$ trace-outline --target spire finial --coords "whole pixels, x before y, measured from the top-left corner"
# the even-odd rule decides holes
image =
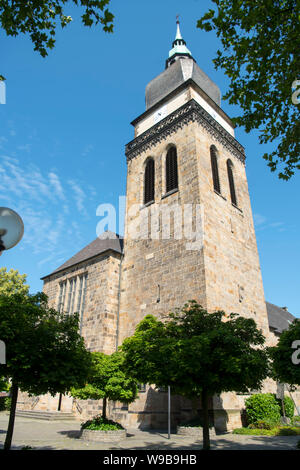
[[[169,53],[169,57],[166,62],[166,67],[170,66],[173,62],[179,58],[190,58],[194,60],[190,51],[186,48],[186,43],[182,37],[180,29],[179,15],[176,15],[176,18],[177,30],[175,39],[172,44],[172,48]]]
[[[177,33],[176,31],[176,34],[175,41],[179,39],[183,40],[181,39],[183,39],[180,31],[180,28],[179,15],[176,15]]]

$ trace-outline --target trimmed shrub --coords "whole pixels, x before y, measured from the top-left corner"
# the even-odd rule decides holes
[[[125,429],[120,424],[102,417],[103,416],[99,415],[92,419],[87,421],[81,425],[82,430],[83,429],[94,430],[109,431],[122,430]]]
[[[295,436],[300,435],[300,429],[296,427],[290,426],[286,426],[284,427],[280,427],[276,435],[289,436]]]
[[[290,426],[280,427],[279,426],[269,430],[265,429],[254,429],[247,427],[249,428],[238,428],[233,430],[233,434],[246,435],[256,435],[277,436],[295,436],[300,435],[300,428]]]
[[[277,424],[279,423],[269,420],[261,420],[249,425],[248,428],[253,429],[263,429],[270,430],[279,425]]]
[[[242,435],[274,435],[274,430],[258,429],[242,428],[238,428],[233,430],[233,434]]]
[[[256,424],[257,422],[264,421],[273,423],[275,425],[280,422],[281,415],[280,412],[280,407],[274,395],[270,393],[253,394],[247,399],[245,400],[247,419],[248,424]]]
[[[293,425],[300,426],[300,416],[294,416],[292,419],[292,423]]]
[[[286,417],[292,419],[294,415],[295,407],[293,400],[290,397],[286,396],[284,398],[284,404]],[[281,415],[283,415],[281,400],[279,400],[280,407],[281,411]]]

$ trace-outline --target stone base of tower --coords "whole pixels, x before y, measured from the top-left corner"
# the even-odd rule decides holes
[[[108,402],[107,411],[107,417],[121,424],[126,428],[146,430],[148,429],[167,430],[168,424],[168,396],[166,392],[157,390],[154,386],[149,386],[145,392],[140,392],[139,397],[134,403],[127,405],[117,402]],[[245,399],[251,396],[229,392],[214,396],[210,403],[209,415],[210,426],[218,432],[229,432],[235,429],[246,425],[245,412]],[[198,417],[202,420],[202,409],[200,400],[191,401],[180,396],[172,395],[171,400],[171,424],[172,432],[176,432],[177,426]],[[63,396],[61,402],[61,412],[72,412],[77,419],[83,422],[102,413],[102,400],[78,400],[68,396]],[[21,411],[58,411],[59,395],[54,396],[46,395],[35,397],[30,397],[25,393],[20,393],[17,408]],[[265,381],[262,393],[276,393],[276,383],[269,379]],[[286,396],[292,396],[296,406],[300,412],[300,387],[291,395],[286,391]]]

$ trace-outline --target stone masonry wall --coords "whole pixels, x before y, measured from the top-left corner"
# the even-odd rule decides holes
[[[44,283],[44,291],[48,296],[50,306],[57,309],[58,308],[59,284],[71,278],[87,274],[87,281],[85,305],[82,319],[81,332],[85,340],[86,347],[90,350],[102,352],[109,354],[115,351],[116,345],[117,321],[120,255],[114,252],[107,252],[92,259],[78,264],[58,273],[52,275],[47,278]],[[27,410],[54,411],[58,409],[59,394],[54,397],[47,394],[37,397],[30,397],[25,393],[20,393],[18,403],[18,409]],[[74,405],[72,397],[68,396],[64,396],[62,400],[61,411],[69,411],[77,409]],[[96,402],[92,407],[92,412],[97,415],[101,409]],[[90,416],[84,409],[83,415]],[[81,413],[75,413],[79,417]]]
[[[217,140],[205,131],[200,125],[195,125],[200,201],[204,211],[204,259],[207,305],[208,310],[224,309],[226,313],[235,312],[247,317],[253,318],[266,336],[268,336],[269,328],[257,247],[245,169],[245,165]],[[218,163],[221,192],[221,196],[213,190],[213,186],[210,155],[210,145],[215,145],[218,151]],[[229,158],[233,164],[233,171],[237,201],[237,208],[232,204],[230,194],[226,163]]]
[[[49,301],[49,305],[55,308],[58,308],[59,284],[72,277],[87,274],[87,283],[85,305],[82,321],[82,334],[85,339],[86,346],[89,350],[102,352],[109,354],[115,351],[116,340],[118,296],[120,255],[112,252],[108,252],[74,266],[62,272],[52,275],[44,281],[44,292],[48,295]]]
[[[190,126],[185,126],[166,140],[128,162],[126,220],[124,258],[122,269],[120,323],[120,344],[125,337],[132,334],[136,326],[146,314],[163,315],[177,307],[181,307],[188,300],[195,299],[205,306],[206,304],[203,254],[201,250],[191,250],[186,246],[193,240],[179,239],[174,239],[174,234],[179,232],[183,222],[177,217],[170,216],[170,224],[160,216],[160,222],[156,225],[154,211],[158,210],[163,211],[170,209],[176,205],[180,208],[185,204],[196,204],[199,200],[199,189],[197,177],[196,145],[194,133]],[[168,148],[172,143],[177,146],[179,191],[165,197],[165,159]],[[150,155],[155,161],[155,203],[143,208],[144,169],[146,160]],[[141,233],[145,239],[133,239],[131,232],[134,222],[141,221]],[[169,224],[171,233],[170,239],[162,239],[161,230],[166,230],[164,236],[167,236],[167,228]],[[141,219],[149,213],[149,225]],[[154,227],[151,231],[151,222]]]

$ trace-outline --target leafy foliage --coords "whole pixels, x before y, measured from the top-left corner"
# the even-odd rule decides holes
[[[80,399],[110,399],[114,401],[120,401],[126,403],[130,403],[136,399],[138,390],[137,385],[137,381],[125,373],[123,366],[124,360],[124,356],[120,352],[116,352],[111,355],[107,355],[99,352],[91,352],[93,364],[87,381],[88,383],[82,388],[72,388],[71,393],[73,397]],[[103,412],[105,419],[106,417],[105,412],[105,406]]]
[[[0,24],[8,36],[16,36],[21,33],[29,35],[34,45],[34,50],[38,51],[43,58],[48,54],[48,50],[53,48],[55,44],[55,38],[57,23],[63,28],[69,24],[72,20],[71,16],[65,14],[64,8],[69,2],[66,0],[38,0],[32,1],[16,0],[13,3],[6,0],[0,2]],[[105,32],[113,32],[113,23],[114,15],[106,8],[109,4],[111,0],[72,0],[76,6],[80,6],[85,10],[81,16],[84,26],[89,26],[101,24]]]
[[[5,376],[11,378],[11,404],[9,422],[4,446],[4,450],[9,450],[11,446],[18,392],[19,389],[32,395],[64,393],[68,392],[72,386],[83,386],[86,381],[91,364],[90,354],[85,348],[83,339],[78,332],[79,322],[79,315],[65,316],[48,307],[46,294],[40,293],[33,295],[15,293],[8,295],[1,293],[0,298],[0,337],[6,344],[6,364],[0,366],[0,376]]]
[[[97,416],[91,420],[89,420],[82,424],[81,427],[83,429],[94,430],[109,431],[120,430],[124,429],[122,425],[111,420],[109,420],[100,415],[101,416]]]
[[[171,386],[174,391],[191,398],[201,396],[201,391],[205,388],[211,395],[228,391],[246,391],[250,388],[258,388],[267,374],[268,364],[266,353],[261,347],[254,348],[253,346],[263,346],[265,339],[261,332],[257,330],[254,320],[245,318],[234,314],[227,315],[222,311],[209,313],[194,301],[190,301],[182,309],[170,314],[168,319],[164,322],[157,320],[153,315],[147,315],[137,327],[133,336],[124,340],[122,348],[125,354],[125,364],[131,375],[135,377],[142,383],[154,383],[158,386]]]
[[[21,275],[17,270],[10,269],[9,271],[3,266],[0,270],[0,294],[10,295],[18,293],[22,295],[27,295],[29,292],[29,285],[26,284],[26,274]]]
[[[280,421],[281,414],[280,411],[280,406],[275,397],[274,394],[268,393],[262,393],[260,394],[254,394],[245,400],[247,419],[248,423],[251,424],[256,425],[256,423],[263,421],[268,421],[277,425]]]
[[[265,339],[261,332],[257,329],[254,320],[244,318],[235,314],[226,315],[223,311],[209,313],[194,301],[189,301],[182,309],[168,315],[164,322],[160,321],[152,315],[147,315],[137,327],[133,336],[124,340],[121,348],[125,355],[125,360],[124,364],[130,374],[142,383],[151,383],[161,387],[171,386],[172,392],[177,393],[192,399],[201,397],[204,415],[203,424],[204,447],[209,449],[208,426],[208,404],[207,397],[227,391],[235,391],[246,392],[250,388],[260,388],[268,372],[268,358],[263,346]]]
[[[295,350],[292,346],[295,341],[300,341],[300,319],[295,319],[292,324],[290,324],[288,329],[282,332],[276,347],[269,348],[269,352],[273,362],[272,364],[273,368],[273,375],[276,380],[282,383],[286,383],[292,385],[300,385],[300,364],[295,363],[292,359],[292,355],[296,355],[299,360],[300,356],[300,344]]]
[[[8,392],[10,387],[9,383],[7,378],[4,377],[0,377],[0,392]]]
[[[300,144],[299,139],[300,131],[299,106],[292,104],[292,84],[299,76],[299,54],[300,46],[299,23],[299,0],[283,0],[279,1],[269,0],[211,0],[216,6],[215,10],[211,9],[198,21],[197,26],[207,31],[215,30],[222,43],[222,51],[218,50],[214,63],[216,68],[222,68],[231,81],[228,92],[223,96],[232,104],[239,104],[244,114],[233,119],[235,123],[244,127],[247,133],[256,128],[261,130],[259,139],[262,144],[279,139],[279,144],[276,150],[263,156],[272,171],[276,171],[281,164],[282,169],[279,173],[279,178],[288,180],[300,166]]]
[[[288,396],[285,396],[284,399],[284,405],[285,413],[286,417],[291,419],[294,417],[295,407],[293,400]],[[280,402],[281,415],[283,415],[282,405],[281,400],[277,400]]]
[[[48,307],[46,294],[39,293],[35,295],[12,294],[8,296],[0,294],[0,337],[6,344],[7,365],[0,365],[0,375],[8,377],[23,391],[36,395],[47,393],[55,394],[68,392],[73,385],[84,385],[90,366],[90,353],[85,349],[84,342],[78,332],[78,316],[65,316]]]
[[[233,434],[246,435],[257,435],[280,436],[295,436],[300,435],[300,428],[295,427],[291,426],[279,426],[271,429],[261,429],[245,427],[243,428],[238,428],[233,430]]]
[[[271,419],[263,419],[265,420],[260,420],[252,424],[249,424],[248,428],[253,429],[263,429],[270,430],[276,427],[278,427],[278,421],[274,421]]]

